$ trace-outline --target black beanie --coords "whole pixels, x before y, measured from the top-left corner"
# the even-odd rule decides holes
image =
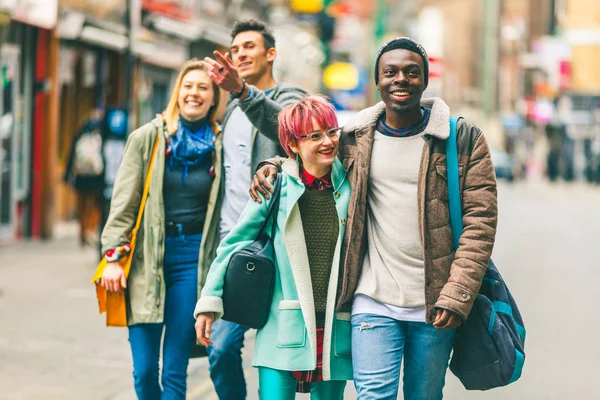
[[[429,63],[427,54],[422,46],[415,41],[407,37],[399,37],[385,43],[378,51],[375,66],[375,72],[374,76],[376,85],[379,81],[379,71],[378,69],[380,57],[386,52],[397,49],[405,49],[416,53],[422,57],[424,68],[424,81],[425,87],[427,87],[429,78]]]

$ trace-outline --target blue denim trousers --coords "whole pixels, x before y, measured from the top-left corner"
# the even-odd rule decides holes
[[[432,325],[421,322],[400,321],[387,317],[370,314],[357,314],[352,316],[352,354],[355,385],[359,399],[378,400],[396,400],[398,393],[401,361],[404,355],[403,391],[405,400],[438,400],[443,398],[443,390],[449,359],[456,333],[456,329],[436,329]]]
[[[249,329],[235,323],[220,319],[212,325],[211,335],[212,345],[207,348],[209,363],[210,375],[215,387],[215,390],[220,400],[245,400],[247,393],[242,362],[241,352],[244,342],[244,334]]]
[[[290,371],[284,371],[261,367],[259,369],[259,398],[262,400],[294,400],[296,397],[296,391],[297,381]],[[322,381],[311,384],[310,400],[342,400],[343,398],[346,381]]]
[[[141,324],[129,326],[129,338],[133,358],[135,391],[139,400],[173,400],[186,399],[186,389],[187,369],[191,351],[195,338],[195,334],[193,313],[197,296],[199,250],[202,234],[166,237],[163,267],[166,295],[164,307],[164,323]],[[159,385],[159,362],[161,339],[164,331],[162,354],[162,377]]]

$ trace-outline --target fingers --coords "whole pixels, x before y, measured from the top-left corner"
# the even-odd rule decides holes
[[[111,291],[116,293],[117,292],[120,290],[119,282],[119,278],[114,278],[114,277],[110,279],[111,289]]]
[[[209,72],[211,72],[215,73],[219,71],[222,66],[223,65],[214,60],[208,57],[205,57],[204,60],[207,65]]]
[[[462,320],[458,315],[452,314],[451,320],[450,321],[448,325],[449,328],[457,328],[462,324]]]
[[[256,188],[257,191],[261,194],[267,199],[271,198],[270,197],[270,194],[273,190],[267,179],[267,177],[263,175],[257,174],[258,184]]]
[[[117,273],[109,269],[106,274],[102,276],[101,280],[101,284],[104,289],[109,292],[118,292],[127,287],[126,277],[123,271],[121,270]]]
[[[230,64],[226,56],[225,56],[217,50],[216,49],[213,53],[213,54],[220,65],[224,66],[225,67],[229,67],[229,63]]]
[[[217,73],[212,71],[213,70],[207,70],[207,74],[211,80],[220,86],[222,84],[223,80],[222,76]]]
[[[254,176],[249,191],[250,196],[252,200],[259,203],[259,204],[263,203],[261,198],[256,190],[256,189],[260,187],[259,181],[257,177],[258,176]]]
[[[278,172],[276,166],[268,165],[263,167],[257,172],[255,176],[257,177],[259,182],[259,187],[256,189],[261,193],[268,199],[269,197],[269,192],[274,194],[274,189],[272,185]]]
[[[228,51],[225,55],[225,57],[230,68],[236,67],[235,66],[230,56],[230,54]]]
[[[210,340],[211,331],[212,327],[212,320],[207,320],[206,323],[204,336],[212,345],[212,343]]]
[[[436,318],[433,325],[437,328],[442,329],[447,325],[451,316],[449,311],[447,310],[438,310]]]
[[[204,335],[205,322],[204,318],[201,317],[203,316],[199,316],[195,324],[196,331],[196,335],[198,340],[202,345],[206,346]]]
[[[202,315],[198,317],[195,326],[198,340],[203,346],[207,347],[213,344],[209,337],[212,325],[212,321],[210,321]]]
[[[448,329],[455,328],[459,327],[462,323],[462,319],[457,315],[448,310],[438,310],[438,314],[434,323],[434,327],[438,329]]]

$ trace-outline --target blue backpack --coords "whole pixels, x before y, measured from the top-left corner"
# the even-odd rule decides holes
[[[457,331],[457,336],[453,348],[453,354],[449,368],[468,390],[486,390],[507,385],[519,379],[525,361],[524,344],[526,333],[522,319],[516,304],[509,290],[493,262],[490,260],[485,276],[471,312],[467,319]],[[450,217],[454,247],[456,251],[463,228],[458,166],[457,139],[456,127],[459,117],[451,117],[450,137],[446,142],[447,169]]]

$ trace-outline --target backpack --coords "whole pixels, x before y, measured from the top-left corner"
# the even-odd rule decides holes
[[[490,260],[482,285],[467,320],[457,330],[457,336],[453,348],[453,354],[450,364],[450,369],[459,379],[467,390],[486,390],[507,385],[517,380],[521,375],[525,359],[524,344],[526,333],[521,315],[508,288],[493,262]],[[446,142],[447,169],[450,219],[452,230],[454,249],[458,249],[458,242],[463,229],[458,167],[458,159],[456,138],[457,136],[456,127],[459,117],[451,117],[450,136]]]
[[[103,140],[99,129],[95,129],[88,132],[83,133],[77,141],[75,145],[73,170],[75,176],[98,176],[103,174],[104,168],[104,161],[102,151]]]

